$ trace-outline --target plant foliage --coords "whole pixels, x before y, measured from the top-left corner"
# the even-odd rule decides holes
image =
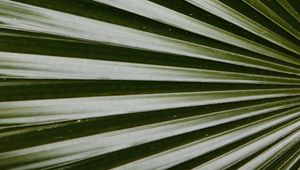
[[[298,169],[300,164],[300,0],[99,0],[0,0],[0,169],[130,169],[216,169]]]

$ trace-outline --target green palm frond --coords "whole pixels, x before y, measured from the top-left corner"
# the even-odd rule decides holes
[[[300,0],[118,0],[0,0],[0,169],[130,169],[205,169],[299,169],[300,163]]]

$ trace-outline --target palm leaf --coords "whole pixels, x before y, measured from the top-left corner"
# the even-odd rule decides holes
[[[296,0],[269,1],[243,0],[228,1],[224,0],[95,0],[0,0],[0,9],[0,169],[193,169],[298,169],[300,164],[300,28],[300,1]]]

